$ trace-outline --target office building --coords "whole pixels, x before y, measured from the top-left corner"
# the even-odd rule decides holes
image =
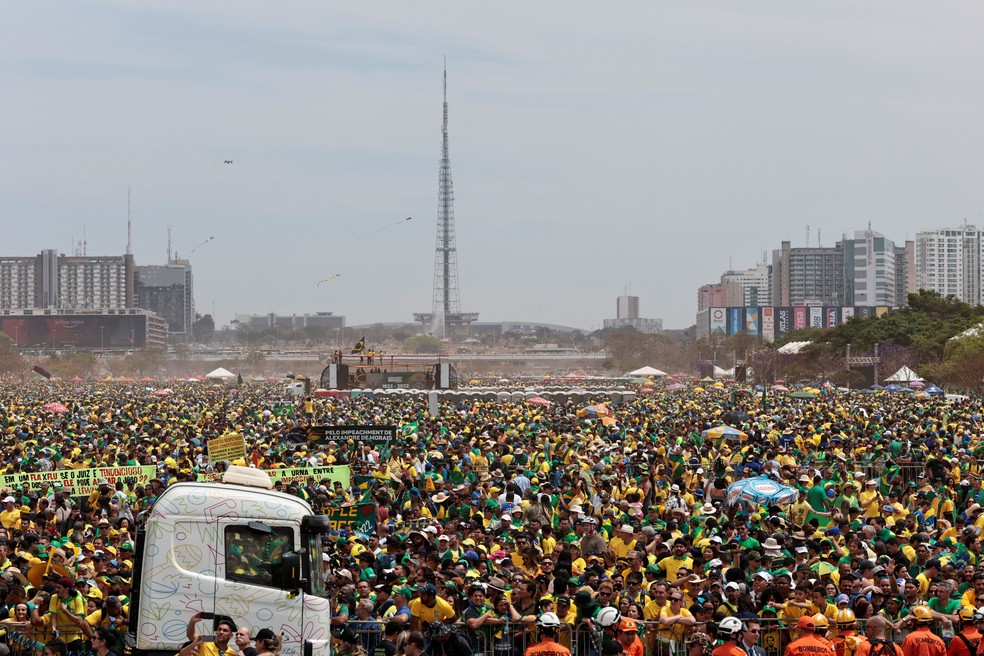
[[[842,243],[838,242],[834,247],[792,247],[790,241],[782,241],[781,248],[772,252],[772,282],[771,286],[772,306],[792,306],[796,305],[817,306],[844,306],[844,255]]]
[[[59,255],[55,249],[47,249],[35,256],[0,258],[0,308],[17,309],[26,308],[75,309],[119,309],[135,307],[134,286],[134,261],[132,255],[112,256],[73,256]]]
[[[897,306],[896,251],[894,243],[883,235],[873,230],[869,227],[866,231],[855,231],[853,239],[845,239],[841,244],[843,253],[844,271],[844,305],[853,306]]]
[[[639,319],[639,296],[622,295],[617,297],[617,306],[616,319]]]
[[[256,315],[244,314],[236,314],[235,321],[241,329],[258,332],[269,330],[298,330],[308,327],[321,327],[334,332],[345,328],[345,315],[336,315],[330,312],[318,312],[314,314],[292,315],[280,315],[273,313]]]
[[[192,267],[188,260],[171,260],[167,265],[149,265],[136,267],[135,278],[135,286],[137,305],[161,316],[166,322],[169,336],[187,341],[192,340],[195,315]]]
[[[942,297],[953,296],[962,301],[974,305],[981,305],[981,253],[982,245],[981,232],[973,225],[965,224],[959,227],[925,231],[917,233],[915,241],[915,288],[938,292]]]

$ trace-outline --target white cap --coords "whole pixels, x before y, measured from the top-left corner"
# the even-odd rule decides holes
[[[8,503],[8,502],[12,503],[16,503],[16,499],[12,496],[8,496],[3,499],[3,503]]]
[[[732,589],[736,589],[740,590],[740,585],[739,587],[738,583],[732,581],[732,582],[727,583],[725,587],[726,590]]]

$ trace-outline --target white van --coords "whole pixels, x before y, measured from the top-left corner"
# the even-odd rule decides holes
[[[300,498],[274,491],[270,477],[261,470],[232,466],[219,483],[179,483],[167,487],[142,521],[138,521],[128,636],[137,654],[175,654],[186,640],[187,622],[198,611],[226,617],[253,629],[268,628],[283,636],[283,654],[294,656],[328,656],[330,649],[330,603],[326,594],[321,537],[331,529],[327,517],[314,515],[308,503]],[[213,634],[213,622],[202,622],[195,630],[205,635]]]

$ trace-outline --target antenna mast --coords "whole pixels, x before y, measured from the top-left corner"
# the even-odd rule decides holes
[[[131,210],[131,189],[128,185],[128,204],[127,227],[127,240],[126,255],[132,255],[132,233]]]
[[[172,261],[172,226],[168,224],[167,229],[167,233],[168,237],[167,244],[167,262],[170,264]]]

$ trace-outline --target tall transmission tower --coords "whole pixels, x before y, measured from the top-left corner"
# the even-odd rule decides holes
[[[462,313],[460,307],[454,215],[454,196],[449,153],[447,83],[447,72],[445,59],[443,86],[444,95],[442,133],[442,154],[439,169],[438,209],[432,308],[431,313],[415,313],[413,317],[434,335],[442,338],[466,328],[478,318],[478,313]]]

